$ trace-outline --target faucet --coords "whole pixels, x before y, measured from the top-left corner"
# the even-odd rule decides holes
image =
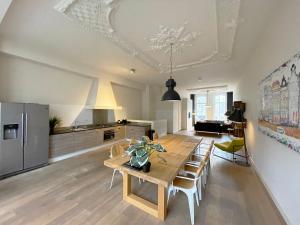
[[[78,128],[78,121],[76,119],[74,122],[73,130],[79,129]]]

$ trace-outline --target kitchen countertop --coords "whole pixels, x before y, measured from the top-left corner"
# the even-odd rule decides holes
[[[129,122],[126,125],[117,123],[102,124],[96,125],[97,124],[81,125],[77,127],[79,128],[75,129],[72,126],[68,127],[63,127],[55,128],[54,132],[52,135],[64,134],[69,133],[80,132],[84,131],[97,129],[114,127],[121,126],[132,126],[147,127],[152,125],[149,123],[148,123]]]

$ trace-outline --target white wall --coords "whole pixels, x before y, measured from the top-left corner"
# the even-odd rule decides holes
[[[142,106],[143,98],[143,94],[142,90],[136,89],[113,83],[112,86],[113,91],[116,101],[117,105],[122,106],[124,110],[116,110],[116,115],[118,119],[126,119],[124,118],[130,119],[134,119],[138,120],[142,119],[146,119],[147,118],[143,118]]]
[[[74,123],[75,120],[77,124],[87,124],[92,123],[92,111],[85,108],[92,83],[95,78],[67,71],[50,66],[13,56],[0,53],[0,101],[17,102],[30,102],[50,105],[50,116],[55,115],[60,117],[63,122],[62,126],[68,126]],[[101,76],[101,80],[105,80],[116,84],[120,83],[127,86],[119,86],[115,85],[114,90],[115,100],[127,110],[127,118],[141,119],[141,109],[142,105],[141,95],[143,86],[137,83],[122,79],[114,76]],[[117,110],[115,113],[115,119],[123,119],[124,112]],[[128,99],[134,99],[134,104]]]
[[[173,133],[178,132],[181,128],[181,103],[179,102],[175,102],[161,101],[161,98],[163,94],[166,89],[158,86],[150,86],[149,93],[150,98],[149,105],[149,114],[150,120],[162,120],[166,119],[167,121],[167,129],[168,133]]]
[[[158,99],[155,105],[152,106],[153,114],[153,116],[152,114],[154,120],[166,119],[167,121],[167,129],[168,133],[173,133],[174,131],[173,127],[174,123],[173,118],[173,102],[161,102],[159,97],[158,95]]]
[[[259,109],[259,97],[258,84],[261,79],[265,77],[300,50],[300,43],[299,39],[300,35],[300,19],[299,15],[300,7],[300,1],[293,0],[292,1],[282,2],[281,10],[275,13],[264,33],[258,41],[257,47],[245,67],[243,67],[244,74],[237,88],[235,98],[237,100],[242,100],[246,102],[246,117],[249,122],[246,130],[248,147],[251,152],[252,158],[256,168],[263,181],[266,185],[287,222],[294,225],[300,225],[300,154],[289,149],[275,140],[268,137],[259,132],[257,126],[257,121]]]
[[[187,98],[182,98],[181,105],[181,129],[186,130],[193,130],[192,117],[192,100],[191,100]],[[189,116],[190,114],[190,118]]]

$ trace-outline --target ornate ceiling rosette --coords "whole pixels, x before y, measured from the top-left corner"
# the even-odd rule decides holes
[[[179,0],[96,0],[63,0],[55,6],[55,9],[69,18],[79,23],[84,27],[101,35],[117,45],[129,55],[137,58],[147,65],[163,73],[169,72],[169,63],[168,59],[170,42],[174,44],[175,62],[174,70],[182,70],[198,66],[206,63],[221,62],[230,59],[234,42],[236,30],[241,20],[239,16],[240,0],[227,0],[223,1],[213,0],[192,0],[188,2]]]

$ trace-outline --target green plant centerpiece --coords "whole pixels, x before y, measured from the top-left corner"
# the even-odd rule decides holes
[[[50,118],[49,121],[49,133],[52,134],[54,133],[54,128],[60,125],[61,123],[61,119],[55,116],[54,116]]]
[[[165,148],[160,144],[155,144],[152,142],[150,140],[147,136],[143,136],[140,143],[139,143],[129,146],[125,153],[130,156],[130,160],[129,162],[132,167],[140,168],[144,167],[148,165],[149,166],[148,170],[150,169],[150,165],[149,159],[152,153],[156,152],[166,152]],[[166,160],[162,159],[164,158],[157,156],[164,161]],[[143,171],[145,172],[149,172],[150,171]]]

